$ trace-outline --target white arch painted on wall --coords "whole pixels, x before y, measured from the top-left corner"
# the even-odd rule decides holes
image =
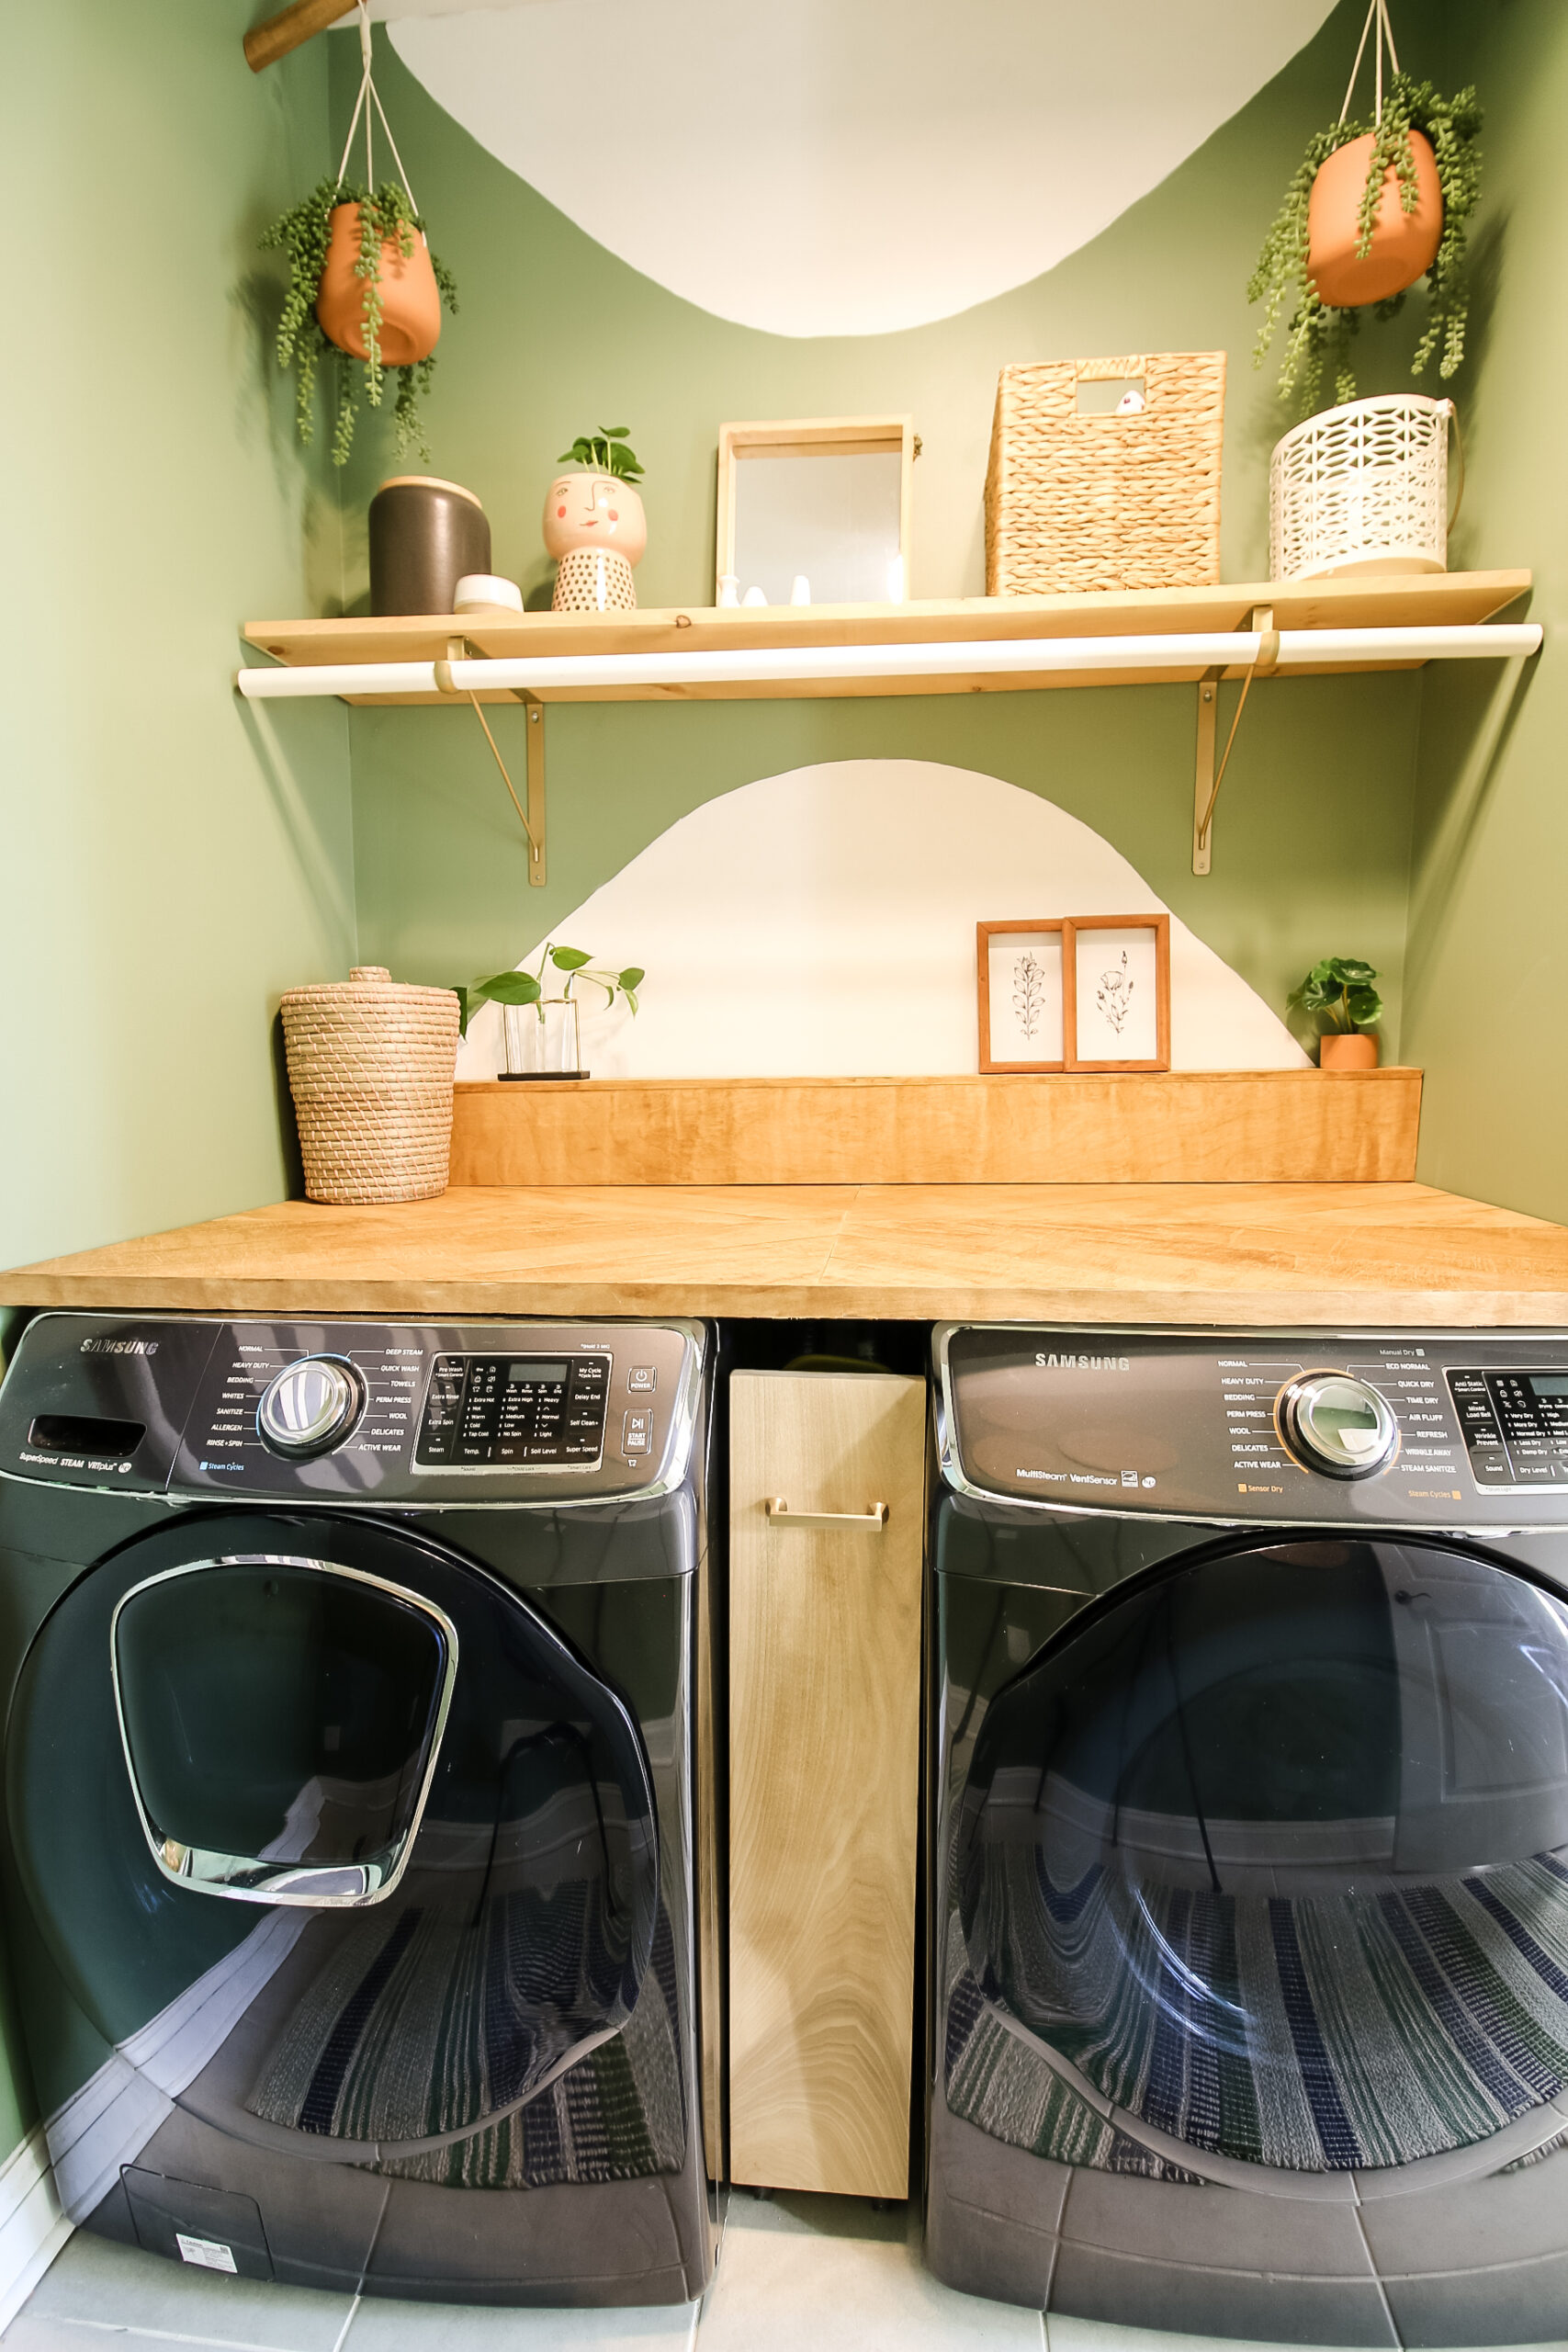
[[[1167,910],[1134,867],[1091,828],[1042,797],[988,775],[928,762],[871,760],[815,764],[752,783],[709,801],[677,822],[556,926],[553,935],[612,968],[646,967],[640,1013],[587,1012],[583,1058],[597,1077],[973,1073],[977,1064],[975,925],[979,920]],[[1175,916],[1170,926],[1172,1067],[1215,1069],[1304,1067],[1308,1059],[1269,1005]],[[490,1079],[503,1063],[501,1014],[489,1005],[477,1016],[457,1063],[459,1079]]]
[[[479,142],[605,248],[665,288],[722,318],[786,336],[870,335],[943,319],[1043,275],[1147,194],[1287,63],[1328,16],[1332,0],[1113,0],[1098,7],[1074,0],[543,0],[476,9],[444,0],[375,0],[400,57],[437,102]]]

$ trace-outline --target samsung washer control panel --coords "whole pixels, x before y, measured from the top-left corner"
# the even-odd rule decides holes
[[[704,1329],[691,1323],[404,1323],[272,1321],[50,1313],[28,1325],[0,1392],[0,1474],[52,1484],[252,1498],[462,1504],[601,1501],[664,1491],[683,1477],[694,1442],[702,1383]]]
[[[956,1489],[1026,1503],[1231,1520],[1485,1527],[1568,1523],[1568,1334],[1273,1332],[1217,1335],[943,1325],[935,1331],[935,1360],[942,1388],[943,1473]]]

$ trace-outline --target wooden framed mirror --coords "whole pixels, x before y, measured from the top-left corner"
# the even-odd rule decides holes
[[[790,604],[804,580],[812,604],[882,604],[905,602],[909,576],[911,470],[919,445],[909,416],[727,423],[719,431],[716,596],[723,601],[723,582],[733,579],[735,602],[755,588],[769,605]]]

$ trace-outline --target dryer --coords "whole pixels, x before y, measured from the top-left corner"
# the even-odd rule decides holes
[[[1536,2341],[1560,2333],[1568,2294],[1568,1334],[1093,1331],[945,1325],[934,1334],[942,1487],[934,1516],[931,1623],[928,2258],[941,2278],[970,2291],[1121,2324],[1324,2345],[1448,2346]]]
[[[61,2200],[78,2224],[211,2269],[383,2295],[500,2303],[643,2303],[697,2296],[711,2267],[696,2057],[694,1676],[705,1538],[707,1337],[698,1325],[309,1321],[58,1313],[28,1325],[0,1391],[0,1525],[8,1935]]]

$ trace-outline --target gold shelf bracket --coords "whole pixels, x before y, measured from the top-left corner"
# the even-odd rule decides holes
[[[452,675],[452,662],[471,658],[471,650],[464,639],[449,639],[446,659],[438,659],[434,665],[436,687],[443,695],[468,698],[479,721],[527,839],[529,854],[528,880],[530,887],[543,887],[547,879],[546,780],[544,712],[542,702],[525,690],[517,690],[514,698],[525,705],[526,713],[526,808],[519,797],[476,693],[457,686]]]
[[[1241,693],[1224,751],[1216,765],[1215,757],[1218,685],[1224,675],[1224,665],[1209,669],[1199,684],[1195,759],[1192,851],[1192,871],[1195,876],[1207,876],[1211,871],[1213,819],[1253,679],[1272,674],[1278,664],[1279,639],[1271,605],[1253,607],[1247,627],[1260,639],[1258,653],[1244,676]]]

